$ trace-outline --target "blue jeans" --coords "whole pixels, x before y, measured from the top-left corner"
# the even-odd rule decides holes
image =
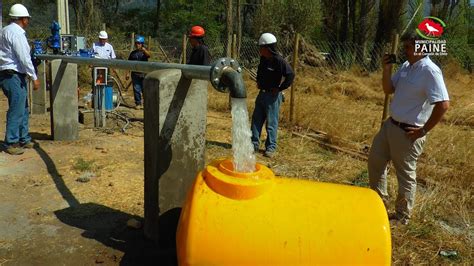
[[[141,105],[142,104],[142,100],[143,82],[144,78],[142,77],[133,77],[132,75],[132,81],[134,93],[134,98],[136,106],[137,105]]]
[[[251,139],[255,149],[258,150],[260,143],[260,138],[264,122],[266,121],[266,126],[267,138],[265,142],[265,147],[266,151],[270,152],[274,152],[277,147],[277,135],[279,116],[279,111],[282,100],[282,93],[280,92],[276,95],[274,95],[270,92],[265,92],[261,91],[258,95],[255,102],[255,108],[252,117],[252,126],[251,124],[252,137]]]
[[[27,97],[28,93],[27,87],[26,76],[19,74],[8,74],[0,73],[0,85],[2,88],[3,92],[8,99],[9,108],[6,115],[6,122],[5,145],[8,146],[18,143],[27,143],[31,141],[31,137],[29,135],[29,114]]]

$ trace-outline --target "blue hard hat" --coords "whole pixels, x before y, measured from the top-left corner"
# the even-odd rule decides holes
[[[139,43],[143,43],[142,44],[146,41],[145,40],[144,36],[140,35],[137,35],[135,39],[135,42]]]

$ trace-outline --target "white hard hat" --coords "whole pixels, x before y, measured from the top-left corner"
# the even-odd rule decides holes
[[[275,36],[273,34],[269,33],[263,33],[260,37],[258,43],[258,45],[262,46],[263,45],[273,44],[277,42],[277,40]]]
[[[108,39],[108,35],[106,31],[100,31],[99,34],[99,39]]]
[[[30,16],[26,7],[21,4],[14,4],[10,9],[9,16],[12,17],[19,17],[17,18],[26,17],[30,17]]]

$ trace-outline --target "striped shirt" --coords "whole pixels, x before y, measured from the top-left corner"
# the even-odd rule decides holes
[[[30,47],[27,40],[26,36],[25,31],[22,27],[15,23],[11,23],[11,24],[3,28],[0,32],[0,71],[7,70],[13,70],[20,73],[29,75],[33,80],[37,80],[37,78],[31,58],[30,51]]]

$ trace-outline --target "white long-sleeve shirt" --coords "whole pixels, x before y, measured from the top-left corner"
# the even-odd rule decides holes
[[[27,74],[29,76],[34,80],[37,80],[37,78],[31,58],[30,51],[30,47],[27,40],[24,29],[15,23],[11,23],[11,24],[7,26],[0,30],[0,71],[7,70],[13,70],[23,74]]]

